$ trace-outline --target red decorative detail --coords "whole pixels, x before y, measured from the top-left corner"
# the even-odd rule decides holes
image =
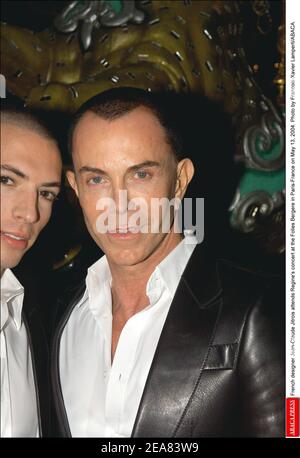
[[[286,398],[286,437],[299,437],[299,398],[298,398],[292,397],[294,398]]]

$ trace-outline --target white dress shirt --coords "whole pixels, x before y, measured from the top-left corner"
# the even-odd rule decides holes
[[[85,294],[73,310],[61,337],[59,361],[62,391],[72,437],[130,437],[148,374],[165,320],[182,274],[197,242],[194,236],[189,235],[179,243],[157,267],[149,279],[146,292],[150,302],[146,308],[132,316],[126,323],[121,332],[112,365],[111,359],[112,317],[111,276],[106,256],[104,256],[88,269]]]
[[[1,340],[1,437],[37,437],[39,433],[36,395],[31,356],[25,325],[22,319],[22,310],[24,294],[24,289],[11,271],[8,268],[3,274],[1,281],[1,328],[0,332]]]

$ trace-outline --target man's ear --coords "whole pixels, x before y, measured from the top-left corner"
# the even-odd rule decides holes
[[[67,179],[72,189],[73,189],[77,196],[78,198],[78,190],[77,186],[76,179],[74,171],[70,170],[69,169],[66,173]]]
[[[194,173],[194,167],[193,163],[190,158],[185,158],[180,161],[177,165],[177,176],[175,193],[175,197],[181,198],[182,200],[186,192],[188,186],[193,177]]]

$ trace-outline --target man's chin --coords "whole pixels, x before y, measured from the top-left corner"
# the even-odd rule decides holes
[[[1,243],[1,271],[3,271],[7,269],[12,269],[18,266],[18,265],[21,261],[23,257],[28,250],[21,251],[23,252],[12,250],[14,249],[8,251],[6,246],[5,249]]]
[[[19,259],[9,260],[5,260],[3,262],[1,258],[1,272],[3,272],[7,269],[12,269],[16,267],[20,262],[22,258],[21,256]]]
[[[138,264],[143,261],[143,253],[139,250],[135,249],[131,247],[132,248],[125,249],[121,249],[107,250],[105,254],[106,254],[108,261],[118,266],[123,267],[129,267]]]

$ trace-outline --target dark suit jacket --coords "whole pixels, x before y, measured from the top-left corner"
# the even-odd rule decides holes
[[[196,247],[182,276],[168,314],[153,360],[139,407],[132,433],[132,437],[277,437],[284,436],[285,361],[285,349],[284,286],[239,267],[229,262],[211,257],[202,243]],[[86,284],[81,284],[76,291],[61,299],[60,306],[68,309],[58,324],[53,343],[52,368],[51,372],[57,416],[59,423],[60,435],[67,437],[71,435],[61,390],[59,372],[59,343],[63,330],[74,307],[84,292]]]
[[[27,332],[29,345],[31,350],[33,371],[37,397],[37,402],[38,416],[40,436],[45,437],[51,436],[51,420],[50,416],[51,400],[50,376],[49,365],[49,347],[46,335],[37,304],[37,299],[32,289],[25,285],[25,291],[23,307],[23,317]]]

